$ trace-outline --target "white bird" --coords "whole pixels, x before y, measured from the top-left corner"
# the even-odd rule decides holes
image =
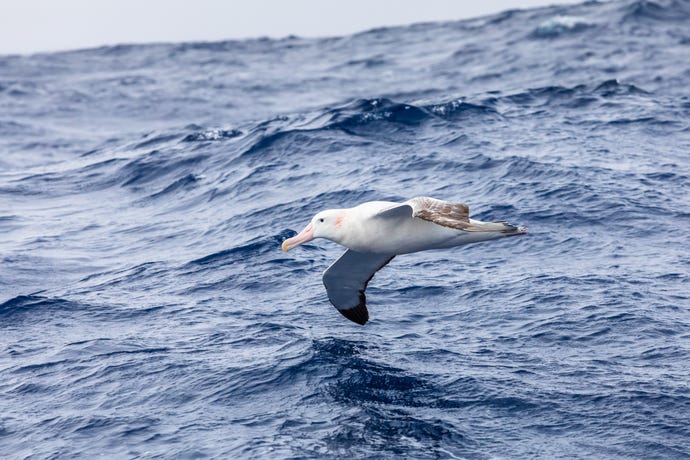
[[[350,209],[331,209],[319,212],[300,233],[281,244],[284,252],[315,238],[325,238],[345,246],[349,249],[323,273],[323,281],[330,301],[343,316],[363,326],[369,318],[366,302],[365,291],[368,283],[377,271],[383,267],[397,255],[432,249],[447,248],[504,237],[527,234],[527,227],[517,227],[504,222],[482,222],[469,218],[469,207],[461,203],[452,203],[428,197],[416,197],[401,203],[381,201],[366,202]]]

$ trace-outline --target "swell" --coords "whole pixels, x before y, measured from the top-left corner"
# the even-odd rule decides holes
[[[83,308],[76,303],[65,299],[45,297],[37,295],[20,295],[5,301],[0,306],[0,317],[5,321],[19,321],[19,320],[31,322],[39,321],[42,319],[51,319],[52,315],[58,315]]]
[[[659,0],[655,1],[645,0],[638,0],[622,7],[623,15],[623,22],[643,22],[648,21],[661,22],[680,23],[690,19],[690,7],[687,2],[680,0]]]
[[[365,139],[372,135],[405,137],[412,136],[440,122],[447,129],[495,123],[526,107],[554,110],[563,108],[594,110],[609,101],[628,97],[639,98],[641,102],[648,101],[652,94],[634,85],[613,79],[595,85],[559,86],[536,88],[508,95],[498,94],[472,102],[456,99],[445,102],[418,105],[394,101],[386,98],[362,99],[316,112],[269,120],[238,129],[204,128],[198,125],[188,125],[183,130],[146,134],[142,141],[124,146],[105,145],[85,154],[82,161],[85,165],[63,172],[46,172],[26,176],[1,187],[6,194],[57,194],[80,193],[109,189],[115,185],[140,190],[155,200],[178,191],[197,187],[206,170],[249,159],[249,165],[272,158],[284,157],[292,151],[323,149],[327,152],[339,143],[344,147],[353,141],[350,135]],[[664,122],[652,116],[634,121],[647,124]],[[211,150],[215,157],[197,150],[209,148],[215,141],[223,144]],[[218,156],[221,148],[230,149],[231,154],[226,161]],[[104,155],[121,151],[126,155],[103,160]],[[613,125],[631,122],[625,117],[608,122]],[[185,151],[185,144],[194,144],[190,152]]]

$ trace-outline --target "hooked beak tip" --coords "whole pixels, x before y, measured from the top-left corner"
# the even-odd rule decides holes
[[[284,240],[281,246],[283,251],[286,252],[295,247],[312,240],[314,236],[311,223],[303,230],[298,234],[288,239]]]

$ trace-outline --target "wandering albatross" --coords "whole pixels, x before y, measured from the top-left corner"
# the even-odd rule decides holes
[[[325,238],[347,247],[347,251],[324,272],[323,281],[330,301],[344,317],[363,326],[369,318],[366,302],[365,291],[368,283],[377,271],[382,268],[397,255],[432,249],[447,248],[505,237],[527,234],[527,228],[523,226],[514,226],[505,222],[482,222],[469,218],[469,207],[465,204],[448,202],[428,197],[416,197],[401,203],[382,201],[366,202],[350,209],[331,209],[319,212],[299,234],[284,241],[281,246],[284,252],[315,238]]]

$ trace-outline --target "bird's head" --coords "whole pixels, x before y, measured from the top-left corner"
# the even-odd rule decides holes
[[[316,238],[325,238],[337,242],[341,239],[342,231],[342,227],[344,219],[344,210],[332,209],[319,212],[314,216],[309,224],[299,233],[295,236],[287,239],[282,243],[282,248],[285,253],[293,248]]]

